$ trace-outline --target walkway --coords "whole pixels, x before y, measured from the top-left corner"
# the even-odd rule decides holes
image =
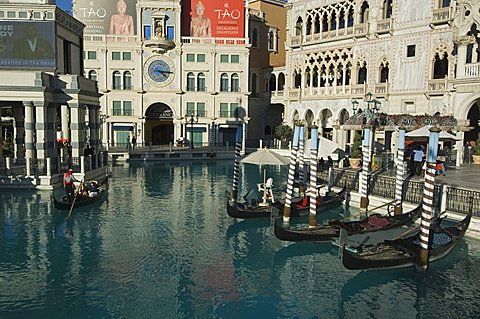
[[[480,165],[470,164],[465,164],[457,168],[453,166],[451,167],[447,167],[446,175],[444,176],[440,175],[436,176],[435,181],[436,184],[446,184],[453,187],[466,189],[471,190],[480,191]],[[423,177],[415,176],[411,179],[417,181],[422,180],[423,182]]]

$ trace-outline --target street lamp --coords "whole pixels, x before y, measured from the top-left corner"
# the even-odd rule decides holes
[[[215,146],[216,138],[215,121],[217,118],[218,117],[214,117],[212,120],[211,128],[210,141],[211,146]]]

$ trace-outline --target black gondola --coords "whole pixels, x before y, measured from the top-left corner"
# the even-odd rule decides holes
[[[388,216],[382,216],[379,214],[373,214],[361,220],[355,221],[346,221],[334,220],[322,225],[314,227],[304,227],[298,228],[292,227],[284,228],[281,220],[276,220],[274,231],[276,238],[287,241],[314,241],[319,242],[326,241],[330,241],[339,237],[340,233],[340,226],[344,227],[349,235],[360,234],[368,234],[374,232],[383,231],[414,223],[421,213],[421,204],[418,207],[407,213],[398,215]]]
[[[75,200],[75,202],[73,208],[75,208],[87,205],[98,201],[103,198],[107,192],[104,188],[100,188],[98,192],[99,193],[94,196],[90,197],[82,196],[77,196]],[[54,207],[59,210],[70,210],[72,206],[72,202],[67,200],[67,196],[63,196],[61,200],[56,199],[55,196],[52,195],[54,203]]]
[[[275,218],[280,217],[284,207],[284,203],[277,201],[272,204],[268,204],[263,206],[260,204],[250,205],[247,201],[240,203],[233,203],[229,198],[228,193],[226,194],[227,200],[227,211],[228,215],[234,218],[248,219],[251,218],[269,218],[273,217]],[[317,206],[317,211],[321,211],[323,209],[334,204],[339,203],[343,200],[346,192],[345,186],[341,191],[332,195],[321,197]],[[300,208],[296,205],[302,200],[298,197],[292,201],[291,217],[307,215],[309,209],[308,205]]]
[[[411,236],[391,241],[386,241],[370,249],[357,254],[343,248],[342,257],[342,261],[345,268],[352,270],[379,269],[400,268],[414,266],[416,258],[420,250],[419,238],[419,232]],[[446,256],[463,237],[470,223],[472,213],[469,213],[463,220],[452,226],[444,227],[431,228],[431,236],[429,252],[429,261],[432,262]]]

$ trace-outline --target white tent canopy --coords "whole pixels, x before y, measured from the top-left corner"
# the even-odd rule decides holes
[[[412,131],[405,134],[406,138],[412,140],[428,140],[430,133],[429,129],[433,126],[429,125]],[[461,139],[457,137],[456,136],[445,131],[441,131],[439,137],[441,141],[451,140],[456,141]]]
[[[323,158],[326,160],[328,156],[337,157],[339,156],[334,156],[335,154],[338,155],[339,153],[343,153],[344,151],[338,144],[326,138],[320,136],[319,139],[317,159]],[[305,141],[304,157],[306,158],[310,158],[311,154],[310,156],[311,140],[309,139]],[[333,159],[337,159],[339,158],[335,158]]]

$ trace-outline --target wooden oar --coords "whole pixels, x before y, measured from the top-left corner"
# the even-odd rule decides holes
[[[374,210],[384,207],[391,204],[395,202],[397,200],[392,200],[392,201],[385,203],[372,209],[368,209],[367,212],[369,213]]]
[[[80,190],[80,188],[83,183],[83,178],[80,183],[77,191],[72,202],[72,204],[66,219],[69,219],[73,210],[76,199],[78,194]]]

